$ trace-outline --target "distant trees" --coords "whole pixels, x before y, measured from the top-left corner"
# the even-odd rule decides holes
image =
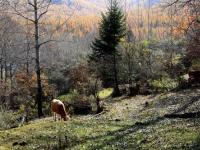
[[[1,14],[0,15],[0,21],[1,19],[0,26],[0,86],[2,86],[4,87],[3,91],[5,92],[1,92],[0,101],[5,101],[7,105],[8,104],[11,103],[11,96],[10,96],[14,90],[13,88],[14,86],[13,77],[16,70],[20,65],[21,61],[18,57],[21,50],[21,46],[18,44],[17,43],[16,39],[20,40],[23,39],[23,38],[19,36],[18,32],[22,31],[18,23],[11,18],[8,14],[4,13]]]
[[[199,61],[200,55],[200,17],[199,19],[200,13],[200,2],[195,0],[188,0],[184,1],[178,0],[173,0],[168,2],[168,6],[171,7],[176,7],[177,10],[179,10],[183,11],[187,14],[186,19],[182,20],[185,22],[181,24],[187,24],[181,28],[186,34],[187,40],[188,40],[187,44],[187,48],[188,52],[186,58],[191,61],[191,65],[194,66],[197,66],[197,64],[200,64],[200,60]],[[197,68],[200,69],[200,65]],[[193,67],[195,68],[197,67]]]
[[[10,6],[12,10],[11,11],[15,14],[21,17],[26,20],[30,23],[33,24],[33,33],[34,41],[35,55],[35,59],[37,79],[37,101],[38,111],[38,115],[40,118],[43,114],[42,107],[42,98],[43,94],[41,76],[40,56],[40,50],[41,46],[49,42],[51,40],[43,41],[42,42],[41,37],[43,33],[41,31],[41,20],[47,13],[51,4],[51,0],[29,0],[25,2],[19,1],[17,1],[13,2],[8,0]]]
[[[93,36],[93,32],[91,32],[92,25],[89,24],[89,30],[84,23],[86,18],[81,17],[74,19],[72,17],[72,10],[66,10],[66,16],[56,13],[57,4],[52,4],[50,0],[0,0],[0,88],[2,92],[0,94],[0,100],[1,104],[6,104],[9,108],[13,109],[12,105],[18,103],[15,106],[15,110],[28,100],[34,99],[38,110],[38,116],[42,115],[45,108],[42,105],[46,98],[45,86],[44,81],[56,86],[55,91],[56,94],[62,94],[67,92],[71,85],[67,76],[65,76],[63,71],[73,66],[86,56],[88,52],[88,46]],[[36,77],[36,85],[34,93],[34,96],[30,96],[30,93],[20,90],[23,86],[17,82],[17,77],[16,75],[18,71],[23,72],[23,77],[25,77],[31,81],[31,76],[35,71],[34,77]],[[71,26],[69,24],[76,20],[76,22]],[[81,18],[82,18],[82,22],[77,22]],[[80,33],[84,37],[79,36]],[[23,96],[19,96],[19,94],[23,94]],[[56,5],[56,8],[51,5]],[[42,78],[44,74],[45,78]],[[13,99],[13,94],[15,94]]]
[[[118,79],[117,60],[120,55],[118,48],[119,44],[125,36],[126,32],[126,25],[125,18],[124,14],[120,8],[118,3],[117,0],[112,0],[114,1],[111,1],[109,6],[108,11],[106,14],[102,14],[102,18],[99,29],[99,37],[95,39],[91,46],[93,51],[91,55],[90,56],[90,61],[95,62],[94,66],[95,64],[99,69],[100,76],[102,80],[105,86],[110,79],[112,83],[111,83],[114,88],[113,96],[118,96],[121,94],[120,93],[118,85],[119,84]]]
[[[187,72],[182,64],[182,60],[188,65],[184,67],[190,68],[198,64],[199,54],[200,29],[199,24],[199,3],[194,0],[185,1],[173,0],[168,1],[170,9],[161,10],[162,8],[157,5],[150,5],[154,2],[150,0],[144,1],[138,1],[138,8],[127,9],[126,18],[121,9],[121,1],[111,0],[107,12],[102,14],[101,19],[96,14],[86,16],[84,15],[73,17],[72,12],[67,9],[60,15],[56,10],[64,7],[60,4],[52,4],[50,0],[0,0],[0,92],[0,101],[4,102],[10,106],[16,102],[19,105],[12,105],[19,107],[24,104],[30,99],[35,100],[38,112],[38,116],[42,116],[45,109],[42,105],[47,94],[45,89],[47,85],[55,90],[56,95],[60,95],[65,94],[72,89],[76,89],[79,94],[87,99],[92,95],[96,98],[97,108],[99,105],[98,92],[101,86],[114,88],[113,96],[118,96],[122,90],[122,84],[128,84],[130,88],[135,89],[138,85],[142,86],[148,83],[152,83],[156,80],[171,78],[177,78]],[[83,62],[89,54],[89,63]],[[187,57],[182,59],[185,54],[185,49],[188,49]],[[97,30],[97,23],[100,20],[99,32]],[[34,88],[30,83],[34,79]],[[32,86],[29,91],[27,86]],[[23,78],[25,82],[19,82]],[[12,96],[15,97],[11,103]],[[95,37],[98,32],[98,38]],[[176,10],[180,9],[180,13]],[[34,92],[34,96],[30,95]],[[126,26],[129,27],[127,31]]]

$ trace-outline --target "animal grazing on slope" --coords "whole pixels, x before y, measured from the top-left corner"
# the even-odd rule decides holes
[[[58,120],[62,120],[63,118],[64,121],[68,121],[66,120],[70,119],[69,114],[68,116],[65,109],[65,105],[60,100],[54,99],[51,101],[51,110],[53,114],[53,117],[56,122],[57,118],[57,114],[58,116]]]

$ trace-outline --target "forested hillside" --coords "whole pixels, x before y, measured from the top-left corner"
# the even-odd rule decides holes
[[[199,108],[200,96],[200,2],[195,0],[70,0],[0,0],[0,149],[86,149],[199,149],[199,120],[200,114]],[[61,121],[55,119],[60,116]],[[30,129],[32,133],[27,135]]]

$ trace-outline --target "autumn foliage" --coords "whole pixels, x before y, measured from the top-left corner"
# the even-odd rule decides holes
[[[37,82],[36,73],[34,72],[32,72],[28,74],[24,71],[22,70],[20,71],[18,71],[15,76],[16,80],[17,87],[19,87],[18,90],[21,95],[28,95],[34,98],[35,100],[37,93]],[[50,96],[52,96],[54,89],[53,91],[53,86],[49,85],[48,80],[43,74],[42,76],[42,85],[44,90],[43,92],[43,96],[44,98]]]

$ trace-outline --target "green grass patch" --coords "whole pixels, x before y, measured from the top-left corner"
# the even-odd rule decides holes
[[[37,150],[41,149],[46,150],[97,150],[103,149],[108,150],[120,149],[133,150],[141,149],[139,150],[170,150],[179,149],[183,150],[196,149],[200,149],[200,119],[167,119],[162,117],[166,108],[157,108],[155,104],[148,108],[143,107],[144,102],[154,97],[148,96],[138,96],[133,98],[127,98],[123,97],[106,101],[109,109],[104,113],[100,115],[77,116],[66,122],[54,122],[52,118],[37,120],[21,127],[2,131],[0,131],[0,150],[22,150]],[[166,95],[157,95],[153,100],[161,101],[160,97],[164,99]],[[174,95],[172,93],[166,96]]]
[[[111,121],[83,120],[79,120],[75,119],[67,122],[61,122],[45,121],[34,123],[18,128],[0,132],[0,144],[2,149],[22,149],[26,150],[39,149],[48,149],[52,148],[57,149],[75,149],[73,150],[82,149],[90,149],[92,144],[95,148],[98,144],[97,141],[101,143],[105,140],[110,138],[111,135],[116,131],[130,124],[128,122],[120,123],[116,123]],[[21,147],[20,143],[24,142],[26,144]]]
[[[99,97],[102,99],[104,99],[110,96],[111,96],[111,95],[113,92],[113,88],[107,88],[105,89],[104,89],[98,93]]]
[[[43,149],[47,150],[52,149],[88,150],[103,149],[111,150],[109,149],[150,149],[154,150],[159,149],[187,149],[192,147],[197,144],[195,147],[199,146],[198,143],[199,134],[197,130],[193,127],[188,127],[181,122],[165,120],[146,120],[145,124],[136,124],[131,120],[125,120],[121,121],[97,119],[83,119],[77,118],[67,122],[54,122],[50,120],[44,121],[39,121],[19,128],[2,131],[0,133],[0,141],[1,149],[21,149],[26,150]],[[24,145],[19,145],[24,143]]]

